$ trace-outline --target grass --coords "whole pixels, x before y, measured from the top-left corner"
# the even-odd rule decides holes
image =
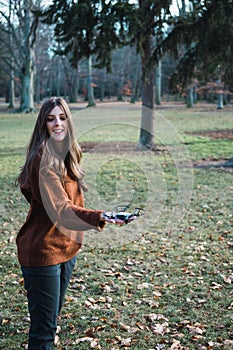
[[[233,341],[233,287],[232,249],[233,245],[232,190],[232,172],[219,168],[191,168],[192,161],[232,158],[232,140],[222,139],[215,140],[205,136],[186,134],[190,132],[232,128],[232,110],[216,111],[213,107],[199,106],[194,109],[174,108],[159,109],[156,114],[156,141],[161,149],[158,153],[148,153],[126,152],[122,154],[91,152],[83,155],[83,166],[87,172],[86,179],[90,189],[86,197],[86,206],[110,209],[116,205],[126,203],[132,206],[145,206],[146,214],[130,225],[119,228],[108,227],[103,233],[88,233],[84,247],[78,256],[78,261],[73,275],[59,322],[61,328],[59,349],[75,350],[98,349],[110,350],[125,349],[145,350],[154,349],[232,349]],[[0,348],[4,350],[25,348],[29,323],[25,293],[16,254],[15,237],[20,226],[24,222],[28,207],[14,183],[25,156],[25,147],[29,140],[36,115],[2,114],[0,116],[1,127],[0,132],[0,208],[0,260],[1,273],[0,278],[1,291],[0,300],[1,331]],[[73,112],[79,141],[89,141],[101,143],[107,141],[124,141],[137,142],[140,122],[140,109],[136,106],[118,104],[113,106],[105,105]]]

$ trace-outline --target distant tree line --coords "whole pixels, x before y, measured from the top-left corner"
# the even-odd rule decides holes
[[[52,28],[44,23],[38,23],[37,34],[35,49],[34,70],[34,85],[33,92],[34,102],[38,102],[47,97],[54,95],[65,95],[71,103],[81,99],[87,99],[87,58],[82,58],[76,68],[72,67],[68,56],[55,54],[54,50],[58,44],[54,40]],[[117,97],[118,100],[127,100],[133,102],[137,101],[140,97],[141,93],[141,76],[140,57],[134,47],[128,45],[120,48],[116,48],[112,53],[111,72],[107,72],[106,67],[100,68],[94,66],[96,65],[95,54],[92,58],[94,67],[92,72],[94,93],[95,98],[99,100],[106,98]],[[6,25],[1,24],[0,59],[0,96],[5,98],[8,103],[10,99],[10,82],[11,72],[13,72],[14,90],[16,97],[20,97],[22,88],[21,84],[22,66],[21,58],[17,44],[20,40],[20,38],[14,43],[15,47],[8,48],[9,38],[9,34],[2,28]],[[163,66],[162,89],[161,94],[168,95],[168,77],[175,66],[175,62],[171,60],[165,60]]]
[[[42,0],[11,0],[0,2],[0,96],[4,96],[9,103],[9,107],[15,108],[15,95],[20,99],[20,111],[30,111],[34,109],[34,103],[53,95],[63,95],[72,103],[81,98],[86,100],[88,106],[94,105],[96,99],[110,98],[115,95],[119,101],[127,97],[132,103],[141,98],[143,108],[139,145],[151,149],[153,145],[154,118],[153,114],[154,104],[161,104],[161,96],[182,96],[186,98],[187,106],[192,106],[199,95],[210,99],[217,98],[217,108],[223,108],[223,104],[231,97],[233,83],[232,52],[233,32],[233,5],[231,0],[163,0],[113,1],[91,0],[54,0],[44,7]],[[176,5],[177,10],[175,14],[171,12],[171,4]]]

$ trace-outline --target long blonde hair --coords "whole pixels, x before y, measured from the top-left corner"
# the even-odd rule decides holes
[[[78,180],[80,189],[87,191],[87,188],[83,180],[84,173],[80,166],[80,162],[82,157],[82,151],[75,137],[74,127],[71,112],[65,100],[60,97],[53,97],[44,102],[39,112],[33,132],[28,146],[25,163],[16,181],[20,186],[29,180],[32,168],[33,161],[38,154],[42,156],[42,154],[46,154],[47,160],[51,165],[55,166],[57,172],[60,174],[62,183],[63,183],[67,174],[72,178]],[[64,157],[59,156],[54,150],[51,150],[53,143],[49,142],[50,138],[46,124],[47,118],[52,109],[57,106],[58,106],[63,110],[68,122],[68,133],[64,145]]]

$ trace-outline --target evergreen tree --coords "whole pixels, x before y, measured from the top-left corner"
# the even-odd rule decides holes
[[[153,149],[154,119],[155,87],[155,64],[148,66],[154,49],[154,37],[156,37],[156,45],[160,42],[163,32],[165,24],[171,19],[169,8],[172,2],[171,0],[162,0],[158,1],[146,0],[139,0],[137,4],[132,3],[128,0],[117,1],[81,0],[69,2],[62,0],[54,0],[53,3],[43,15],[46,22],[55,26],[55,35],[58,41],[62,44],[63,48],[57,53],[62,54],[71,54],[71,64],[76,66],[82,57],[89,59],[94,54],[96,58],[96,67],[107,67],[108,73],[111,69],[111,53],[116,47],[129,44],[137,46],[137,52],[141,55],[142,84],[141,88],[142,94],[142,106],[141,128],[139,144],[140,148]]]
[[[100,68],[105,67],[109,73],[111,70],[111,54],[113,49],[120,45],[124,37],[124,30],[123,26],[116,27],[116,20],[119,24],[122,20],[122,5],[126,11],[125,5],[128,6],[127,2],[123,1],[116,2],[110,1],[109,2],[98,0],[79,0],[75,2],[70,2],[62,0],[54,0],[47,10],[43,12],[44,22],[48,24],[53,24],[56,39],[60,44],[60,49],[55,52],[61,55],[68,55],[72,66],[76,67],[82,58],[86,57],[88,64],[88,69],[89,73],[88,80],[89,83],[88,94],[89,99],[88,104],[90,106],[94,104],[93,97],[93,92],[91,91],[92,81],[92,63],[92,56],[95,56],[96,63],[95,66]]]
[[[184,89],[191,81],[195,77],[204,83],[211,80],[213,75],[218,82],[221,76],[228,87],[233,86],[233,69],[232,65],[233,49],[232,43],[233,41],[233,3],[229,0],[208,0],[201,2],[197,0],[192,0],[192,10],[184,16],[178,17],[175,22],[168,35],[154,51],[151,60],[151,65],[162,56],[164,52],[170,52],[179,58],[178,48],[180,44],[185,44],[186,50],[182,58],[180,59],[176,70],[171,79],[171,88],[175,90],[178,85],[182,85]]]
[[[138,0],[138,4],[135,4],[128,19],[129,23],[128,28],[129,28],[128,33],[132,43],[136,44],[137,50],[141,58],[142,82],[142,103],[141,124],[138,148],[141,149],[152,149],[155,147],[154,142],[154,114],[155,92],[155,69],[157,64],[159,69],[158,60],[151,60],[154,50],[160,43],[164,36],[165,27],[173,21],[170,12],[170,6],[173,2],[169,0],[152,1],[154,0]]]

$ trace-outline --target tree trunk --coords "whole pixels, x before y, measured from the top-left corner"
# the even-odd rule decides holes
[[[34,90],[33,81],[33,67],[34,63],[33,56],[33,50],[29,48],[28,57],[26,57],[22,71],[22,89],[21,93],[20,110],[21,112],[25,112],[27,113],[34,110],[33,94]]]
[[[14,59],[13,57],[11,58],[10,71],[9,90],[9,103],[8,108],[14,108],[15,106],[15,93],[14,74]],[[9,3],[9,20],[11,23],[12,11],[12,0],[10,0]],[[10,53],[12,50],[12,35],[10,29],[10,22],[9,25],[9,32],[10,34],[9,39]]]
[[[219,77],[217,81],[218,88],[217,95],[217,109],[223,109],[223,87],[221,81],[221,77],[219,73]]]
[[[73,69],[72,72],[73,72],[72,81],[71,79],[70,94],[69,99],[71,103],[76,103],[78,99],[78,71],[77,69]]]
[[[93,87],[92,76],[92,58],[90,55],[87,60],[87,72],[88,70],[87,77],[87,91],[88,103],[88,107],[95,106],[94,95]]]
[[[102,71],[101,85],[100,88],[100,101],[103,101],[104,100],[105,92],[106,75],[106,72],[104,68]]]
[[[40,75],[36,73],[35,78],[35,101],[38,105],[40,103],[41,93],[41,84]]]
[[[60,90],[61,84],[61,61],[60,57],[57,57],[56,62],[56,96],[61,96],[61,88]]]
[[[154,148],[154,112],[155,90],[155,71],[154,67],[148,68],[148,60],[151,56],[152,50],[152,37],[145,37],[142,44],[141,61],[142,59],[142,77],[143,75],[142,84],[142,102],[141,121],[141,125],[139,142],[138,149],[148,149],[150,150]]]
[[[137,83],[138,73],[136,69],[135,70],[133,73],[132,82],[132,88],[131,99],[130,101],[131,103],[135,103],[137,99],[136,94],[137,96]]]
[[[223,94],[221,93],[220,92],[217,96],[217,109],[223,109]]]
[[[14,108],[15,106],[15,92],[14,75],[14,67],[13,69],[14,64],[14,60],[12,57],[11,62],[10,74],[9,87],[9,101],[8,108]]]
[[[123,73],[120,73],[119,81],[118,82],[117,97],[117,101],[121,102],[124,101],[123,94]]]
[[[132,76],[132,91],[130,103],[135,103],[138,99],[139,82],[138,84],[139,77],[139,73],[140,67],[139,68],[140,62],[139,64],[139,59],[138,55],[136,55],[133,51],[133,55],[135,55],[135,59],[132,62],[135,68],[133,69]]]
[[[24,112],[29,112],[34,110],[34,104],[33,100],[34,90],[33,78],[34,72],[34,65],[35,47],[36,31],[38,23],[38,18],[34,18],[32,14],[32,3],[28,0],[24,0],[24,10],[23,27],[24,55],[24,59],[21,74],[21,98],[19,111]]]
[[[157,67],[156,68],[156,88],[155,92],[156,96],[155,101],[156,105],[160,105],[161,103],[161,59],[158,63]]]
[[[194,101],[193,96],[193,85],[189,86],[187,93],[186,104],[186,105],[188,108],[192,108],[193,106],[193,99]]]
[[[197,85],[195,84],[193,88],[193,100],[194,104],[197,103]]]

